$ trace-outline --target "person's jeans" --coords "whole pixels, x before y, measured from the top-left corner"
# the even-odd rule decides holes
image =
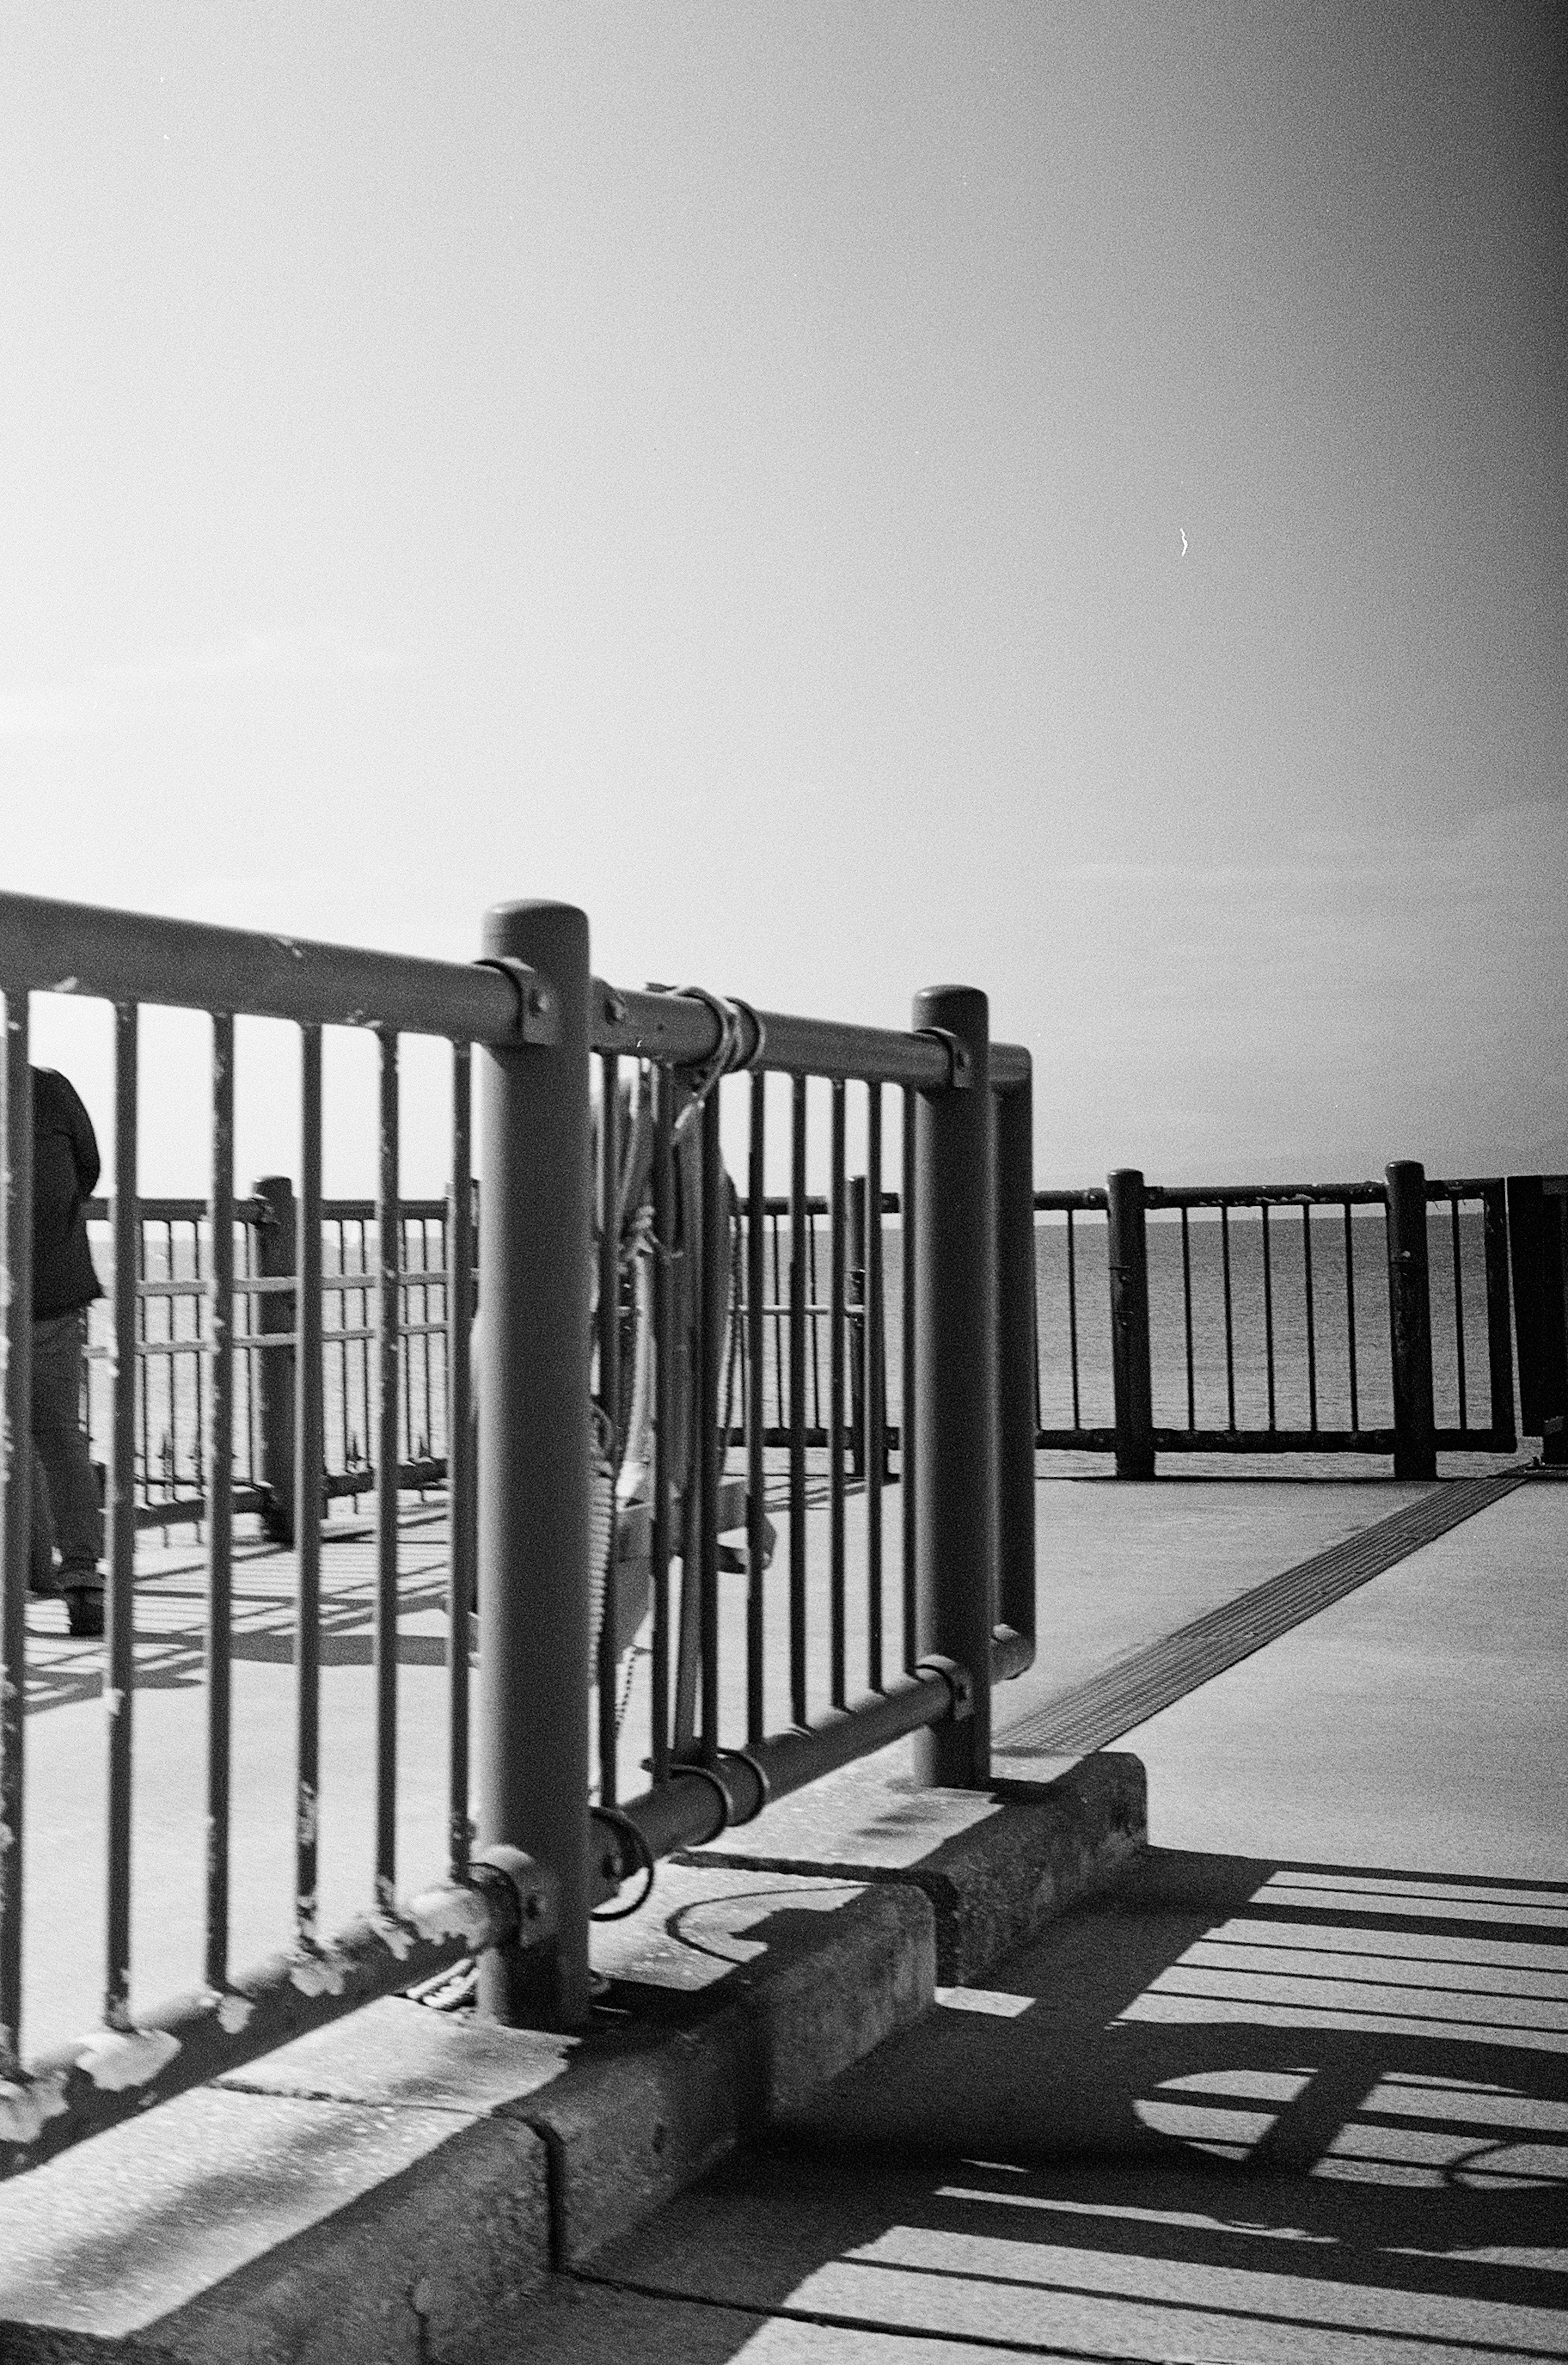
[[[34,1589],[53,1590],[52,1553],[57,1543],[61,1558],[59,1583],[64,1587],[99,1585],[102,1520],[96,1480],[81,1419],[81,1395],[86,1318],[84,1311],[74,1310],[38,1319],[33,1323],[31,1410],[32,1461],[30,1576]]]

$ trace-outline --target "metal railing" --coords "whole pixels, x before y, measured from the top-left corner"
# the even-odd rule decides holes
[[[1517,1448],[1506,1187],[1501,1178],[1428,1180],[1418,1162],[1396,1161],[1382,1182],[1279,1186],[1152,1186],[1137,1169],[1113,1172],[1104,1189],[1039,1192],[1043,1363],[1036,1362],[1037,1446],[1114,1452],[1118,1474],[1149,1476],[1158,1452],[1392,1454],[1399,1476],[1434,1476],[1438,1452],[1511,1452]],[[1086,1217],[1093,1245],[1090,1290],[1084,1289]],[[1052,1354],[1065,1338],[1065,1362]]]
[[[476,1955],[482,2009],[502,2022],[581,2027],[588,2012],[588,1918],[632,1876],[854,1756],[913,1734],[928,1777],[971,1786],[989,1777],[991,1686],[1029,1664],[1034,1635],[1033,1234],[1029,1057],[990,1041],[984,995],[955,988],[918,996],[909,1033],[799,1019],[697,992],[620,994],[590,977],[585,916],[564,905],[498,906],[474,966],[402,958],[9,895],[0,897],[0,1229],[8,1457],[0,1480],[0,2163],[7,2172],[358,2005]],[[94,1371],[108,1388],[105,1955],[101,2028],[25,2062],[22,2004],[31,1292],[30,996],[72,992],[114,1006],[111,1352]],[[447,1864],[409,1899],[398,1865],[398,1487],[376,1486],[373,1653],[375,1815],[363,1917],[327,1936],[318,1926],[321,1788],[322,1537],[330,1358],[356,1351],[371,1470],[406,1468],[410,1292],[433,1285],[431,1267],[411,1266],[399,1179],[399,1037],[444,1037],[452,1046],[451,1180],[441,1256],[442,1345],[449,1546],[446,1594]],[[205,1530],[205,1912],[196,1992],[130,2017],[135,1532],[156,1477],[147,1372],[195,1353],[203,1449],[171,1485],[199,1474]],[[234,1515],[277,1478],[235,1434],[255,1435],[291,1339],[294,1598],[293,1941],[282,1956],[238,1971],[230,1960]],[[211,1015],[210,1188],[182,1272],[171,1231],[151,1272],[143,1216],[175,1226],[136,1192],[140,1005],[201,1009]],[[235,1015],[287,1020],[298,1029],[300,1130],[293,1272],[273,1272],[234,1188]],[[322,1031],[365,1028],[379,1044],[378,1186],[374,1205],[345,1218],[374,1229],[372,1271],[330,1273],[322,1245]],[[646,1788],[622,1798],[622,1592],[639,1522],[612,1516],[629,1476],[623,1316],[634,1292],[646,1292],[653,1396],[646,1508]],[[868,1206],[881,1207],[884,1098],[902,1095],[900,1545],[888,1550],[883,1223],[864,1226],[864,1279],[852,1328],[846,1106],[863,1095]],[[771,1097],[789,1097],[787,1373],[774,1420],[765,1419],[767,1141]],[[628,1231],[619,1137],[622,1062],[652,1110],[649,1205]],[[827,1095],[826,1310],[808,1288],[807,1115]],[[721,1093],[741,1070],[748,1075],[748,1191],[737,1235],[720,1158]],[[484,1108],[476,1421],[471,1047],[478,1046]],[[725,1478],[724,1374],[739,1363],[744,1482]],[[808,1418],[808,1329],[827,1339],[829,1416]],[[468,1634],[476,1601],[479,1687],[471,1723]],[[846,1396],[856,1335],[863,1376],[857,1423]],[[596,1180],[589,1080],[595,1058],[602,1079]],[[599,1205],[598,1316],[589,1317],[594,1201]],[[783,1511],[789,1541],[775,1576],[770,1507]],[[188,1344],[175,1339],[174,1308],[201,1308]],[[860,1432],[857,1549],[846,1535]],[[162,1301],[169,1334],[147,1336],[148,1309]],[[739,1508],[745,1552],[721,1545]],[[746,1283],[731,1310],[736,1240]]]
[[[200,1522],[207,1509],[205,1393],[212,1286],[212,1239],[206,1201],[163,1196],[139,1201],[134,1480],[138,1528],[174,1528]],[[297,1223],[292,1182],[270,1176],[235,1204],[233,1511],[258,1514],[274,1540],[290,1542],[293,1533],[293,1426]],[[322,1202],[323,1496],[353,1499],[375,1491],[377,1470],[372,1458],[375,1204],[369,1200],[329,1199]],[[428,1199],[399,1202],[400,1342],[398,1477],[402,1488],[421,1490],[445,1478],[448,1203]],[[113,1418],[114,1318],[112,1298],[90,1308],[84,1408],[95,1462],[106,1470]],[[109,1201],[88,1200],[84,1211],[100,1264],[108,1262]]]

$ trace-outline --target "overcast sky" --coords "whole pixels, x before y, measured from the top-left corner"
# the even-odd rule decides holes
[[[1568,1162],[1565,413],[1564,10],[1522,5],[995,5],[993,0],[608,6],[13,2],[0,21],[0,759],[7,886],[465,958],[489,901],[538,892],[585,903],[602,975],[701,981],[769,1005],[903,1025],[914,988],[950,976],[991,991],[994,1029],[1034,1048],[1041,1176],[1087,1180],[1121,1162],[1169,1178],[1355,1172],[1411,1154],[1438,1170]],[[153,1091],[143,1187],[200,1186],[199,1137],[174,1124],[170,1067]],[[102,1084],[82,1022],[39,1006],[41,1045]],[[241,1160],[286,1164],[263,1138],[258,1100]]]

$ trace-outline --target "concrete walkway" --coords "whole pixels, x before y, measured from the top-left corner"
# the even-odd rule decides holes
[[[523,2309],[502,2355],[561,2359],[813,2360],[939,2365],[1007,2358],[1417,2360],[1568,2356],[1568,1485],[1534,1480],[1127,1736],[1148,1767],[1151,1846],[1132,1877],[937,2003],[707,2180]],[[1230,1571],[1279,1549],[1235,1520]]]
[[[1568,1752],[1563,1749],[1568,1486],[1535,1478],[1166,1709],[1118,1744],[1148,1764],[1151,1845],[1098,1898],[945,1971],[940,1865],[915,1828],[930,1810],[961,1833],[979,1910],[1031,1829],[1058,1831],[1070,1861],[1082,1813],[990,1796],[879,1790],[897,1753],[773,1808],[731,1843],[666,1867],[645,1911],[594,1934],[610,1991],[583,2040],[468,2027],[405,2001],[380,2006],[16,2180],[0,2207],[1,2359],[116,2353],[143,2357],[516,2359],[1423,2359],[1568,2355]],[[1420,1497],[1420,1488],[1238,1479],[1041,1485],[1041,1662],[997,1704],[1014,1733],[1056,1696]],[[148,1967],[169,1924],[190,1944],[201,1715],[196,1567],[173,1551],[139,1597],[139,1851]],[[40,1608],[29,1725],[29,1878],[81,1916],[91,1829],[71,1743],[102,1719],[93,1661],[49,1634]],[[288,1562],[258,1553],[242,1581],[241,1815],[262,1834],[288,1792]],[[442,1538],[437,1523],[406,1536],[405,1804],[440,1803]],[[368,1706],[368,1548],[348,1533],[327,1553],[329,1762],[351,1799]],[[247,1911],[286,1891],[286,1821],[271,1858],[243,1855]],[[451,2278],[473,2260],[482,2340],[451,2345]],[[33,1915],[33,1943],[64,1988],[82,1975],[48,1915]],[[766,2112],[767,2133],[683,2192],[684,2180]],[[852,1837],[833,1870],[834,1786],[848,1792]],[[1097,1755],[1056,1787],[1107,1781],[1130,1760]],[[1064,1761],[1010,1754],[1006,1773],[1051,1782]]]
[[[1035,1669],[997,1697],[999,1731],[1059,1691],[1427,1492],[1388,1481],[1230,1477],[1128,1483],[1042,1478],[1038,1490],[1040,1653]],[[24,2049],[34,2054],[96,2023],[101,1993],[106,1748],[99,1644],[70,1642],[58,1602],[29,1608],[27,1754]],[[197,1539],[149,1531],[139,1546],[134,1734],[132,2007],[143,2012],[200,1981],[205,1845],[204,1560]],[[292,1928],[294,1556],[254,1542],[241,1546],[235,1567],[231,1962],[240,1970],[286,1944]],[[371,1902],[374,1854],[374,1527],[342,1514],[328,1523],[323,1548],[319,1906],[323,1931],[339,1928]],[[441,1503],[409,1508],[400,1544],[398,1864],[400,1883],[415,1888],[442,1870],[446,1846],[445,1517]],[[827,1511],[823,1500],[808,1517],[809,1668],[813,1707],[827,1702]],[[724,1576],[722,1706],[728,1737],[745,1740],[744,1576]],[[767,1659],[770,1728],[788,1725],[787,1546],[783,1539],[768,1580]],[[855,1496],[846,1524],[851,1691],[865,1685],[865,1496]],[[620,1755],[622,1797],[643,1789],[648,1744],[647,1657],[635,1659]],[[886,1664],[902,1664],[900,1490],[884,1490]]]

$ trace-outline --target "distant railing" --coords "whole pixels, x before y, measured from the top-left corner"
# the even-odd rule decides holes
[[[1397,1475],[1434,1476],[1438,1452],[1511,1452],[1517,1449],[1506,1189],[1502,1179],[1428,1180],[1418,1162],[1399,1161],[1382,1182],[1275,1186],[1155,1186],[1135,1169],[1112,1173],[1104,1189],[1036,1192],[1044,1248],[1038,1447],[1113,1452],[1120,1475],[1150,1475],[1159,1452],[1392,1454]],[[1084,1217],[1090,1218],[1095,1287],[1083,1290]]]
[[[134,1470],[137,1527],[167,1529],[199,1522],[207,1512],[205,1375],[211,1352],[212,1239],[206,1201],[162,1196],[140,1200],[136,1328],[137,1388]],[[257,1514],[274,1541],[293,1541],[297,1223],[292,1182],[274,1176],[235,1204],[234,1442],[230,1481],[235,1515]],[[374,1344],[376,1339],[375,1202],[329,1198],[322,1203],[323,1499],[361,1497],[375,1489]],[[399,1294],[398,1484],[417,1491],[441,1484],[446,1475],[447,1201],[424,1198],[399,1202]],[[113,1306],[106,1298],[90,1309],[85,1409],[95,1460],[106,1470],[113,1418]],[[110,1203],[100,1196],[84,1209],[99,1263],[107,1265]]]
[[[1387,1182],[1266,1186],[1143,1186],[1149,1365],[1148,1423],[1139,1431],[1139,1375],[1123,1361],[1122,1396],[1133,1399],[1125,1440],[1117,1424],[1107,1226],[1113,1194],[1121,1191],[1118,1224],[1136,1228],[1135,1184],[1114,1176],[1108,1187],[1035,1193],[1036,1326],[1033,1395],[1037,1450],[1118,1452],[1126,1468],[1147,1467],[1147,1452],[1395,1453],[1390,1319]],[[1516,1448],[1507,1205],[1502,1178],[1423,1180],[1428,1207],[1427,1302],[1434,1381],[1433,1452],[1506,1452]],[[139,1527],[199,1523],[206,1510],[203,1442],[211,1239],[204,1200],[141,1200],[135,1477]],[[292,1183],[270,1177],[236,1205],[234,1512],[257,1514],[274,1541],[292,1541],[296,1222]],[[322,1202],[323,1498],[353,1501],[374,1492],[375,1202],[340,1198]],[[400,1202],[399,1487],[421,1492],[445,1480],[448,1201]],[[897,1475],[902,1284],[883,1295],[874,1387],[868,1397],[869,1238],[866,1176],[853,1174],[846,1197],[846,1395],[840,1428],[850,1476],[857,1483],[879,1448],[886,1476]],[[771,1451],[792,1442],[789,1377],[792,1310],[790,1198],[776,1193],[763,1196],[763,1442]],[[826,1194],[806,1195],[803,1444],[814,1452],[830,1443],[833,1208]],[[1527,1434],[1561,1417],[1536,1413],[1533,1339],[1551,1289],[1535,1286],[1537,1201],[1556,1212],[1555,1186],[1513,1178],[1516,1282]],[[94,1310],[87,1395],[95,1455],[105,1464],[111,1418],[112,1312],[106,1300]],[[753,1364],[736,1352],[727,1363],[722,1421],[731,1448],[745,1444]],[[881,1192],[883,1265],[902,1256],[901,1194]],[[746,1261],[734,1259],[729,1314],[733,1346],[748,1323]],[[1119,1284],[1134,1362],[1139,1331],[1135,1253]],[[109,1202],[96,1198],[86,1212],[97,1240],[107,1227]]]

